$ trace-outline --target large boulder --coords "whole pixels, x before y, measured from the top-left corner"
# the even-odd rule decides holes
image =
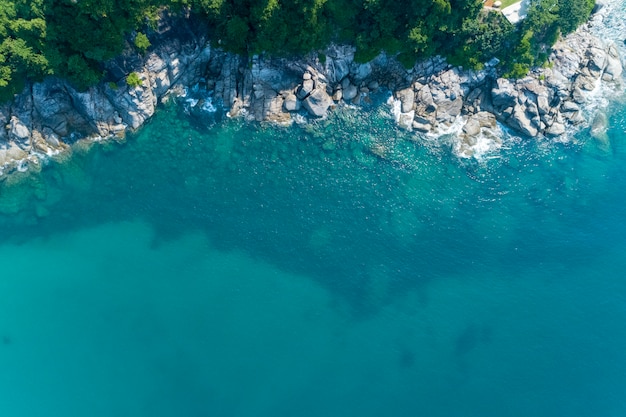
[[[457,97],[453,100],[444,100],[440,101],[437,105],[436,116],[437,120],[442,121],[451,121],[460,115],[463,105],[463,101],[461,97]]]
[[[432,111],[435,108],[434,101],[431,91],[430,87],[428,85],[424,85],[418,92],[417,97],[418,102],[431,109]]]
[[[301,103],[298,99],[295,94],[291,93],[288,93],[285,98],[284,101],[284,107],[286,111],[297,111],[301,108]]]
[[[623,67],[616,47],[612,43],[607,50],[607,61],[602,79],[605,81],[610,81],[618,79],[622,75]]]
[[[10,119],[9,128],[9,137],[13,140],[17,142],[21,142],[25,141],[29,139],[31,134],[30,130],[21,120],[14,116]]]
[[[589,60],[587,66],[591,72],[599,73],[604,70],[606,64],[607,56],[606,52],[600,47],[592,46],[587,50],[586,55]]]
[[[480,132],[480,125],[478,121],[472,118],[470,118],[465,124],[463,127],[462,131],[467,135],[472,136],[478,135]]]
[[[148,58],[145,64],[145,67],[152,76],[154,84],[154,88],[157,95],[162,96],[171,86],[171,81],[169,75],[169,70],[167,62],[165,60],[155,53],[151,53]]]
[[[413,110],[415,98],[415,94],[413,88],[405,88],[407,89],[400,90],[395,93],[397,98],[401,103],[401,110],[403,113],[407,113]]]
[[[516,104],[518,97],[518,93],[513,83],[506,79],[499,78],[496,82],[496,86],[492,90],[492,102],[494,107],[503,109],[514,106]]]
[[[369,63],[360,64],[352,63],[351,72],[352,76],[355,81],[361,81],[365,79],[371,75],[373,70],[371,64]]]
[[[528,136],[534,137],[538,134],[538,130],[529,116],[526,112],[525,106],[518,105],[514,107],[513,112],[510,117],[506,121],[509,126],[518,131]]]
[[[344,78],[342,82],[342,97],[344,101],[348,102],[354,99],[358,95],[358,91],[357,87],[353,84],[352,84],[348,78]]]
[[[550,110],[549,100],[547,95],[542,95],[537,97],[537,109],[539,114],[542,115],[548,114]]]
[[[481,128],[496,128],[496,118],[494,114],[485,111],[481,111],[471,116],[471,119],[476,120],[479,124]]]
[[[496,120],[495,116],[491,113],[485,111],[481,111],[470,116],[467,121],[462,130],[465,135],[471,136],[475,136],[480,133],[482,128],[488,128],[492,129],[496,127]]]
[[[401,113],[398,116],[398,125],[402,128],[409,130],[411,130],[413,126],[413,123],[415,114],[414,110],[409,111],[411,112]]]
[[[595,116],[590,129],[591,136],[595,138],[600,138],[604,136],[608,128],[608,118],[604,112],[598,112]]]
[[[554,122],[545,132],[546,136],[552,137],[556,137],[564,134],[566,130],[564,124],[559,122]]]
[[[546,84],[553,90],[555,95],[562,98],[568,96],[571,84],[571,81],[557,69],[548,70],[544,71],[546,72]]]
[[[315,84],[314,80],[310,79],[304,79],[299,89],[298,88],[297,96],[299,99],[303,99],[307,97],[314,90]]]
[[[348,75],[350,71],[350,65],[354,59],[354,48],[350,46],[345,46],[331,45],[326,51],[325,73],[327,74],[329,82],[332,84],[338,83]]]
[[[328,112],[328,108],[333,104],[333,100],[326,92],[325,88],[315,88],[303,101],[303,105],[306,110],[313,116],[318,117],[326,117]]]

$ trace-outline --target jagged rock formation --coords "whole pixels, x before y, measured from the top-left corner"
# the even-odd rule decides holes
[[[35,161],[43,154],[49,155],[65,150],[70,142],[82,137],[105,137],[123,135],[126,130],[139,128],[153,114],[158,103],[173,85],[194,83],[204,75],[211,51],[202,36],[193,32],[191,23],[183,19],[177,20],[174,28],[172,19],[163,19],[159,31],[153,36],[158,47],[143,58],[130,51],[106,64],[108,80],[83,92],[76,90],[69,82],[53,77],[29,86],[11,102],[0,107],[0,121],[6,127],[0,130],[0,169],[15,167],[18,162],[25,159]],[[132,71],[136,71],[144,85],[137,87],[126,86],[125,78]]]

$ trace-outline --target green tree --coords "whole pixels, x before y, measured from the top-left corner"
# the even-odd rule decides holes
[[[134,40],[134,44],[143,54],[151,45],[151,44],[148,38],[144,33],[140,32],[138,32]]]
[[[141,86],[143,86],[143,83],[139,76],[136,72],[132,72],[126,77],[126,81],[129,87],[133,88]]]
[[[559,5],[558,3],[559,11],[558,24],[562,33],[565,34],[572,32],[582,23],[588,20],[595,3],[595,0],[559,0]]]

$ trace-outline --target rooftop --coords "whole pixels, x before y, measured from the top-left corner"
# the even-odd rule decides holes
[[[522,20],[526,17],[528,9],[530,5],[530,0],[522,0],[517,2],[502,9],[501,11],[505,17],[510,23],[515,24]]]

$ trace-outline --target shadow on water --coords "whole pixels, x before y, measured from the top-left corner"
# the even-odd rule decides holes
[[[447,146],[413,142],[378,112],[337,111],[331,120],[303,127],[279,128],[228,121],[213,129],[196,125],[173,105],[162,110],[146,127],[122,144],[111,142],[90,146],[76,146],[72,158],[50,163],[39,173],[24,173],[5,180],[0,190],[1,242],[23,242],[64,231],[120,221],[138,220],[150,223],[156,231],[154,246],[192,232],[202,231],[219,251],[241,250],[285,270],[309,276],[349,303],[355,315],[368,315],[407,291],[439,277],[473,269],[505,268],[513,278],[523,273],[524,266],[552,262],[582,263],[596,251],[601,251],[624,234],[615,194],[623,190],[625,174],[623,142],[612,155],[596,155],[581,145],[547,145],[534,141],[515,143],[498,158],[482,163],[460,161],[451,156]]]

